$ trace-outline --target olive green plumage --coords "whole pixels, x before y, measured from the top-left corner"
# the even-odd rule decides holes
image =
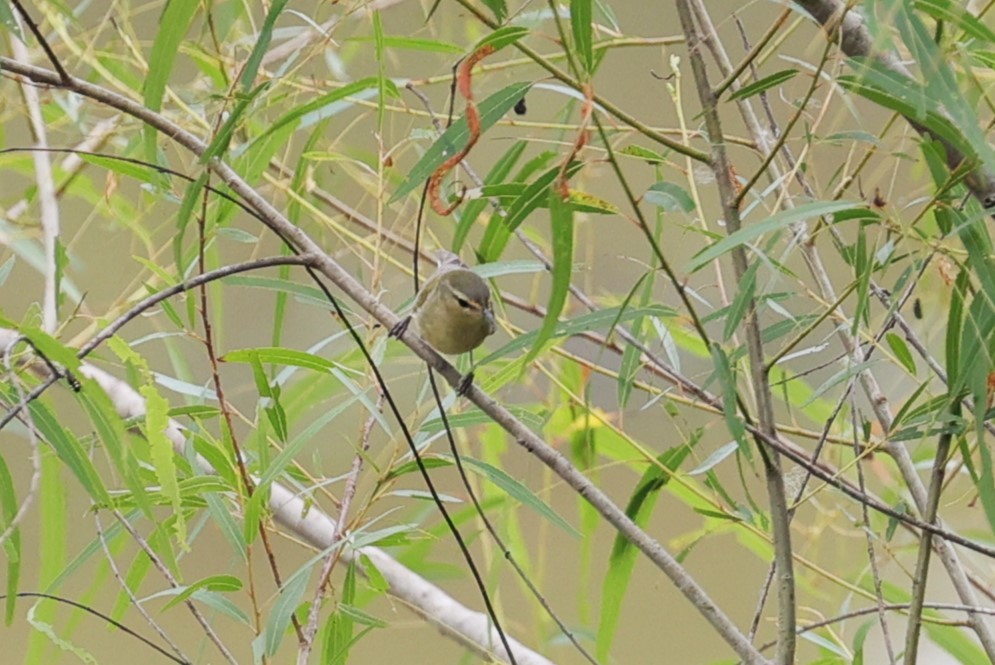
[[[495,324],[490,301],[490,289],[486,282],[474,272],[463,267],[438,271],[419,292],[411,318],[414,325],[413,330],[439,352],[453,355],[468,352],[480,346],[486,337],[495,332]]]

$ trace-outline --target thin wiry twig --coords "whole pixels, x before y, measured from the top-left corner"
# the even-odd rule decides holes
[[[129,584],[121,573],[107,543],[106,535],[98,513],[94,513],[94,520],[99,540],[105,556],[105,560],[123,592],[128,596],[130,603],[142,616],[146,622],[174,652],[182,662],[192,662],[185,655],[180,647],[172,641],[168,634],[151,616],[145,608],[143,603],[136,597]]]
[[[68,605],[101,619],[118,629],[140,641],[165,657],[181,665],[192,665],[191,661],[179,658],[171,654],[141,635],[111,617],[88,606],[70,599],[51,594],[34,592],[19,592],[18,597],[47,599]],[[6,594],[0,594],[0,599],[7,599]]]
[[[137,532],[125,515],[115,508],[112,512],[121,526],[129,533],[133,541],[137,543],[156,569],[173,589],[179,589],[181,585],[169,568],[153,548],[142,535]],[[223,642],[210,623],[192,599],[186,598],[183,602],[203,630],[208,639],[213,643],[225,659],[232,665],[238,665],[238,661]]]
[[[861,505],[862,521],[861,527],[864,533],[869,565],[876,597],[878,620],[881,629],[889,664],[895,665],[895,657],[885,612],[884,594],[873,541],[873,535],[870,529],[869,511],[865,505]],[[855,457],[859,457],[861,448],[858,436],[860,430],[857,420],[857,410],[855,402],[851,397],[852,404],[851,413],[851,429],[853,433],[853,444]],[[865,486],[863,465],[857,463],[856,468],[858,480],[858,485],[862,490]]]

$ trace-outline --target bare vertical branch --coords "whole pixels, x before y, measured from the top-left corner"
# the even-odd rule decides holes
[[[783,665],[793,665],[795,657],[796,605],[789,515],[787,499],[779,454],[762,440],[756,439],[765,470],[775,553],[775,581],[778,599],[778,643],[777,662]],[[688,0],[678,0],[677,7],[683,30],[687,38],[689,57],[709,136],[712,160],[711,167],[717,180],[725,222],[729,233],[733,234],[741,228],[736,187],[732,179],[733,170],[726,154],[722,129],[715,98],[700,50],[701,38]],[[759,430],[767,437],[777,438],[772,398],[755,304],[751,299],[744,318],[745,336],[748,349],[751,383],[756,401]],[[736,279],[741,282],[749,269],[745,252],[740,245],[731,252]]]
[[[58,326],[57,304],[58,300],[58,262],[57,251],[60,233],[60,214],[51,165],[50,156],[45,150],[48,146],[46,125],[42,117],[40,101],[37,88],[26,80],[20,79],[19,86],[26,109],[31,133],[37,150],[32,153],[43,237],[44,271],[44,290],[42,310],[42,323],[44,330],[52,334]],[[28,64],[30,57],[27,48],[16,36],[11,35],[12,51],[15,59]]]

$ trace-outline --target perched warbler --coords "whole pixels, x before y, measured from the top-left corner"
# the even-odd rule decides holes
[[[490,301],[490,289],[486,281],[463,264],[455,254],[441,250],[437,252],[438,270],[424,285],[417,295],[412,313],[397,323],[390,331],[391,336],[398,337],[409,327],[439,352],[452,355],[469,352],[481,345],[485,338],[495,332],[495,323]],[[460,392],[465,392],[472,380],[472,371],[461,383]]]

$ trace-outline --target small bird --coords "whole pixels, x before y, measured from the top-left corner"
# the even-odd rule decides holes
[[[397,323],[389,332],[392,337],[400,336],[413,322],[412,330],[439,352],[451,355],[469,352],[481,345],[486,337],[494,333],[496,328],[490,300],[491,293],[487,282],[464,265],[456,255],[441,249],[436,253],[439,268],[418,293],[412,313]],[[461,381],[458,392],[463,395],[472,382],[473,376],[472,371]]]

